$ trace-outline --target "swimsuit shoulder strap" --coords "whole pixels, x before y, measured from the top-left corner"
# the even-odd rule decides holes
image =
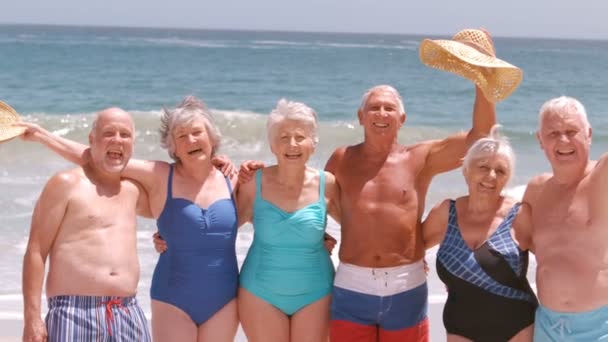
[[[256,199],[262,198],[261,197],[261,191],[262,173],[262,169],[258,169],[260,170],[257,170],[255,175],[256,187],[256,196],[255,194]]]
[[[319,170],[319,178],[320,176],[319,183],[319,200],[324,206],[325,204],[325,182],[326,178],[325,177],[325,173],[323,170]]]
[[[168,175],[167,194],[167,200],[171,199],[172,197],[172,183],[174,167],[175,164],[170,164],[169,175]]]

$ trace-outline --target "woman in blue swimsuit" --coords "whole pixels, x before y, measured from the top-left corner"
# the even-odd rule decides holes
[[[148,194],[150,210],[169,249],[160,256],[154,272],[151,289],[152,305],[152,334],[154,342],[173,341],[206,341],[233,342],[238,325],[238,318],[236,298],[238,287],[238,269],[235,251],[235,240],[238,223],[233,193],[233,180],[226,177],[212,165],[211,160],[220,144],[220,134],[203,102],[191,96],[187,98],[173,110],[165,110],[161,120],[161,142],[175,162],[131,160],[121,174],[140,183]],[[61,139],[65,142],[62,155],[69,156],[68,160],[78,160],[87,146]]]
[[[308,167],[307,163],[314,150],[318,140],[316,114],[312,109],[303,104],[282,99],[268,117],[267,132],[271,149],[278,164],[256,171],[255,181],[240,184],[238,192],[239,216],[244,220],[252,222],[254,227],[254,240],[241,270],[238,300],[241,323],[249,341],[326,341],[328,337],[330,295],[334,272],[333,265],[323,242],[328,213],[334,217],[338,217],[338,188],[334,176],[330,173]]]
[[[449,341],[532,341],[533,324],[537,300],[526,278],[528,262],[528,250],[531,244],[529,231],[530,223],[529,207],[501,194],[511,175],[514,165],[513,151],[505,139],[495,135],[496,126],[487,138],[479,139],[469,150],[464,158],[463,171],[470,194],[455,200],[448,199],[432,209],[423,224],[423,238],[427,249],[440,243],[436,259],[438,275],[447,287],[448,297],[444,308],[443,319]]]

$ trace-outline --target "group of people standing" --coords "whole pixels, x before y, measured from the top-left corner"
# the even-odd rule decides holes
[[[392,86],[378,85],[364,93],[357,115],[365,136],[360,144],[336,149],[322,171],[306,166],[318,143],[316,111],[302,103],[280,100],[268,119],[266,134],[277,164],[261,168],[254,162],[241,169],[242,179],[215,167],[213,160],[222,137],[203,101],[190,96],[172,110],[163,110],[160,140],[174,162],[132,160],[134,125],[129,113],[114,107],[97,113],[87,146],[53,135],[36,125],[23,123],[25,140],[39,141],[80,167],[54,175],[43,189],[33,215],[29,242],[24,260],[24,340],[75,341],[146,341],[151,339],[144,315],[135,300],[139,271],[135,241],[136,215],[155,218],[167,249],[160,255],[152,280],[152,336],[155,341],[233,341],[239,321],[251,341],[429,341],[427,289],[424,259],[425,249],[439,244],[436,269],[449,292],[443,315],[449,341],[525,341],[598,340],[608,332],[608,213],[608,157],[590,161],[591,128],[583,106],[575,98],[559,97],[541,106],[537,136],[554,172],[531,179],[521,204],[501,193],[514,171],[514,154],[507,141],[496,133],[495,100],[477,83],[470,131],[409,146],[400,145],[396,136],[407,118],[401,96]],[[434,176],[461,167],[469,193],[455,200],[447,199],[433,208],[423,222],[426,193]],[[237,228],[248,221],[254,224],[254,240],[239,275],[235,252]],[[334,275],[325,229],[328,214],[341,225],[340,262]],[[528,250],[537,255],[537,299],[526,278]],[[50,261],[46,284],[49,309],[45,324],[41,318],[41,297],[47,257]]]

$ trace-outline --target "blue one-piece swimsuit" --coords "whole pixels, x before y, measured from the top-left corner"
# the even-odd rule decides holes
[[[236,297],[238,286],[238,269],[235,251],[235,243],[237,224],[237,215],[230,182],[227,178],[226,181],[231,197],[217,200],[206,209],[201,208],[190,200],[172,197],[173,164],[169,172],[166,204],[156,223],[161,235],[167,244],[167,250],[160,256],[153,275],[151,287],[151,298],[173,305],[187,313],[197,325],[201,325],[229,302]]]

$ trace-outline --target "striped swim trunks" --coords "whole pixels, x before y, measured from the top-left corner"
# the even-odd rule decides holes
[[[429,330],[427,314],[428,298],[428,291],[423,261],[412,264],[394,267],[376,268],[370,268],[341,263],[335,276],[331,307],[330,338],[332,342],[397,341],[413,341],[417,342],[429,340]]]
[[[135,296],[126,297],[104,296],[83,296],[63,295],[48,298],[48,304],[49,310],[46,317],[46,323],[49,342],[60,341],[110,341],[115,342],[138,341],[151,342],[147,321],[143,312],[137,303]]]

